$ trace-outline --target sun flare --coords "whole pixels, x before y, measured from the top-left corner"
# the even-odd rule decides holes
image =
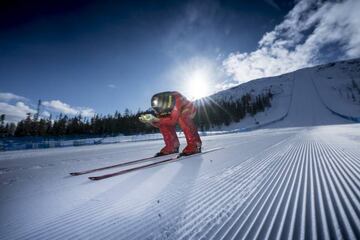
[[[202,98],[210,94],[209,86],[210,82],[210,72],[203,68],[202,70],[201,68],[193,71],[188,80],[188,82],[187,91],[191,99],[197,99]]]
[[[216,84],[220,79],[220,73],[218,69],[218,64],[215,60],[202,57],[193,57],[193,58],[185,60],[182,62],[177,63],[167,76],[170,80],[170,81],[174,83],[175,89],[179,91],[191,101],[206,97],[210,95],[215,92],[216,88]]]

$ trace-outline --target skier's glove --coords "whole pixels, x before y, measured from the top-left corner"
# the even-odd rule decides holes
[[[154,116],[155,115],[149,114],[143,114],[145,115],[141,115],[139,118],[140,121],[144,123],[150,123],[158,121],[159,119]]]

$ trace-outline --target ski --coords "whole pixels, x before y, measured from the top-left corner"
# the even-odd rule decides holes
[[[99,176],[97,176],[89,177],[90,180],[100,180],[112,177],[121,175],[127,173],[142,169],[154,167],[162,164],[167,163],[173,162],[179,159],[184,159],[200,155],[223,149],[223,147],[219,147],[219,148],[210,149],[202,152],[190,155],[180,155],[180,154],[174,157],[172,157],[159,161],[141,166],[126,169],[116,172]]]
[[[74,172],[68,173],[73,176],[77,176],[86,174],[98,171],[106,170],[109,169],[119,167],[129,166],[130,165],[142,162],[145,162],[158,159],[159,158],[167,156],[168,155],[163,156],[158,156],[148,157],[136,160],[126,162],[118,164],[108,166],[94,169],[87,170],[76,172]],[[174,154],[169,154],[172,155]]]

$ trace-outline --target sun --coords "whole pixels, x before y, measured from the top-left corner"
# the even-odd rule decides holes
[[[176,87],[174,87],[190,100],[192,101],[209,96],[214,92],[216,84],[219,78],[218,63],[214,60],[204,57],[194,57],[177,63],[169,73],[168,78],[173,82]]]
[[[210,78],[209,73],[206,69],[202,68],[198,68],[200,69],[195,69],[190,75],[188,81],[187,91],[190,98],[195,100],[198,99],[202,98],[210,94],[209,86],[210,82]]]

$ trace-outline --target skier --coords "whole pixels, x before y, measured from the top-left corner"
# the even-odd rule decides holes
[[[190,155],[201,152],[201,147],[202,143],[195,124],[194,125],[193,119],[196,113],[196,109],[194,105],[182,95],[177,92],[162,92],[154,95],[151,100],[151,105],[156,115],[148,114],[141,115],[139,118],[140,122],[146,123],[158,128],[163,136],[165,146],[154,156],[161,156],[179,152],[179,144],[180,146],[175,127],[178,122],[184,133],[188,145],[182,151],[181,155]]]

